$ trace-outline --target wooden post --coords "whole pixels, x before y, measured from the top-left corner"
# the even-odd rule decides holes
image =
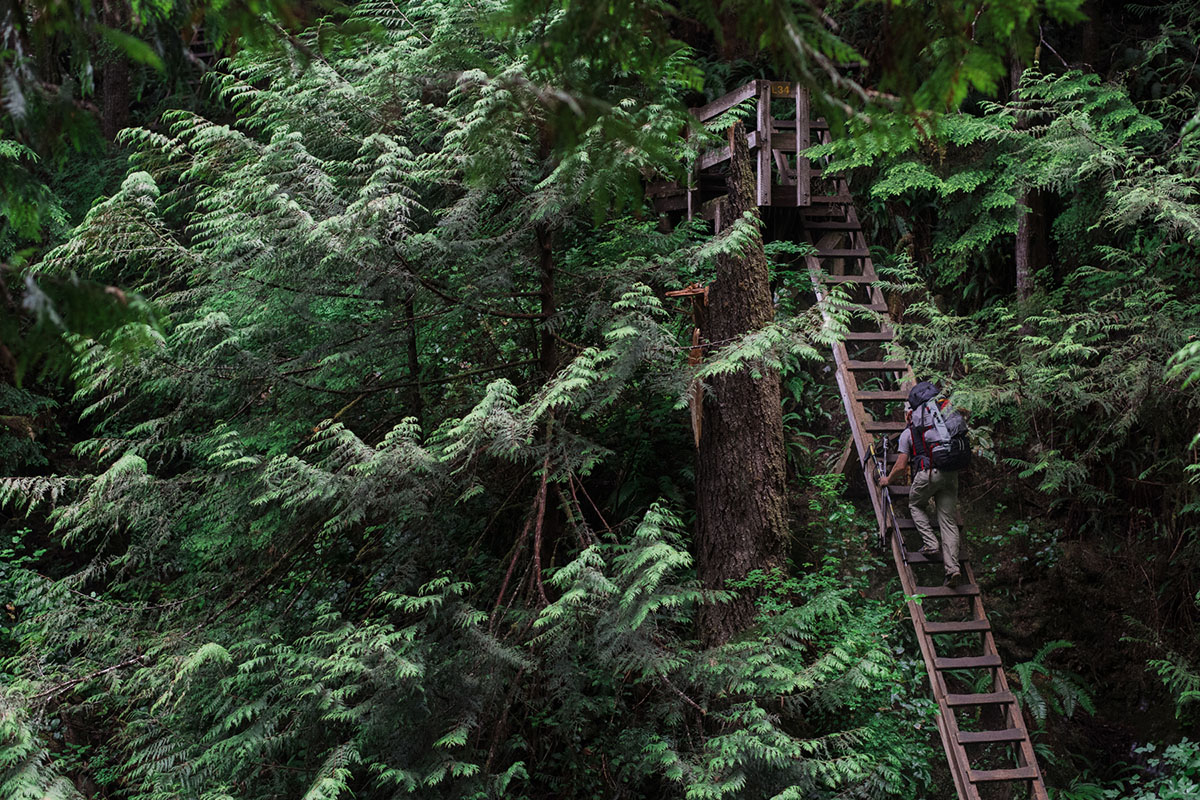
[[[685,187],[687,218],[689,221],[693,219],[698,210],[698,199],[696,190],[699,180],[699,159],[702,154],[697,153],[696,162],[689,170]],[[685,134],[690,140],[692,133],[689,129]]]
[[[811,114],[809,93],[807,89],[797,85],[795,89],[796,113],[796,146],[797,156],[796,167],[797,207],[803,207],[811,205],[811,165],[809,159],[801,153],[810,146],[810,120]]]
[[[698,170],[694,166],[689,172],[687,179],[686,193],[687,209],[687,218],[689,221],[693,219],[698,210],[698,191],[696,190],[699,180],[699,175]]]
[[[772,128],[771,105],[772,90],[770,81],[759,81],[757,119],[757,166],[756,170],[757,186],[757,206],[771,206],[772,176]]]

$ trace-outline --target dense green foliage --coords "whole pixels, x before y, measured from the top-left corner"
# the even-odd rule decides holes
[[[845,296],[834,291],[820,309],[803,302],[808,278],[782,269],[797,248],[773,242],[778,309],[771,325],[713,347],[692,365],[690,309],[664,292],[711,279],[716,258],[758,246],[762,231],[748,218],[716,238],[701,224],[659,225],[642,193],[646,178],[682,174],[705,132],[685,138],[686,108],[768,70],[806,83],[849,135],[818,151],[847,171],[889,261],[906,358],[974,413],[979,516],[1003,499],[1030,519],[997,518],[984,560],[996,596],[1041,594],[1050,623],[1006,642],[1006,659],[1059,797],[1185,797],[1197,774],[1194,733],[1200,650],[1195,641],[1200,370],[1195,22],[1181,3],[1133,29],[1110,73],[1047,59],[1048,41],[1082,20],[1075,3],[900,4],[882,41],[872,5],[819,11],[805,3],[369,2],[327,11],[280,5],[134,4],[140,16],[110,42],[134,58],[143,91],[132,125],[109,145],[85,105],[53,103],[27,51],[5,54],[7,104],[23,103],[0,137],[0,315],[0,588],[0,796],[18,798],[656,797],[717,798],[929,797],[949,791],[920,658],[903,625],[903,601],[842,481],[822,474],[844,442],[839,402],[820,358],[847,323]],[[697,378],[782,370],[792,497],[792,571],[759,570],[723,591],[704,590],[692,562],[693,448],[685,409]],[[1074,734],[1088,717],[1123,713],[1089,647],[1052,603],[1079,603],[1062,584],[1092,553],[1120,565],[1120,609],[1102,609],[1143,692],[1165,714],[1154,750],[1127,750],[1152,735],[1121,732],[1123,772]],[[62,25],[37,46],[84,72],[111,22],[57,8],[0,32]],[[732,642],[706,649],[696,631],[699,609],[740,592],[758,597],[756,625]],[[1018,214],[1035,201],[1040,247],[1032,297],[1016,302],[1011,264]],[[226,56],[199,78],[163,39],[199,29]],[[1007,101],[1000,94],[1011,59],[1041,53]]]

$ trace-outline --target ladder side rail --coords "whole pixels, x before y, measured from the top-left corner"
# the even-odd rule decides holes
[[[957,717],[947,701],[949,691],[943,672],[936,666],[937,652],[932,636],[926,628],[926,616],[923,608],[914,598],[917,586],[912,567],[907,561],[907,550],[899,523],[893,518],[893,534],[891,538],[893,558],[905,596],[910,616],[920,648],[934,698],[939,710],[937,721],[944,749],[960,800],[979,800],[980,796],[973,783],[969,781],[970,765],[966,749],[960,744]]]
[[[873,476],[874,466],[870,462],[868,441],[852,399],[856,386],[853,377],[845,367],[846,355],[843,344],[832,347],[835,363],[835,375],[849,424],[859,463],[864,475],[864,479],[872,499],[872,505],[878,524],[882,530],[887,524],[885,508],[880,488],[875,482]],[[818,303],[824,302],[824,289],[810,263],[810,273]],[[828,321],[828,313],[823,311],[824,318]],[[809,259],[816,261],[810,255]]]
[[[835,364],[835,373],[860,464],[880,529],[886,529],[887,523],[886,505],[880,489],[874,479],[874,466],[869,463],[869,440],[865,430],[865,411],[860,403],[853,399],[858,390],[857,379],[847,367],[848,358],[844,343],[840,342],[832,347]],[[821,279],[820,255],[813,254],[805,257],[813,287],[818,303],[823,302],[826,295]],[[808,243],[819,249],[819,243],[814,240],[809,231],[807,237]],[[830,321],[828,312],[821,310],[826,323]],[[836,232],[821,241],[827,241],[836,237]],[[911,373],[906,364],[906,373]]]
[[[1007,728],[1020,731],[1022,737],[1017,743],[1017,762],[1019,767],[1033,767],[1037,772],[1036,777],[1031,780],[1033,800],[1047,800],[1048,796],[1044,781],[1028,729],[1019,702],[1006,704],[1004,724]],[[1004,668],[1000,668],[995,671],[994,680],[994,691],[1012,693]],[[998,649],[990,627],[984,634],[984,649],[985,653],[998,655]],[[975,617],[987,619],[981,596],[975,599]],[[966,573],[971,582],[975,581],[973,571],[968,562]]]
[[[868,464],[869,449],[862,426],[858,422],[852,399],[854,389],[853,378],[845,368],[845,354],[844,347],[834,346],[833,350],[835,365],[835,376],[843,402],[858,458],[858,462],[862,467],[878,523],[882,528],[886,523],[883,512],[883,504],[879,493],[880,489],[873,479],[871,472],[873,467]],[[818,275],[812,272],[813,264],[809,263],[810,275],[818,303],[824,302],[825,297],[824,288],[820,283]],[[823,317],[829,322],[828,313],[822,310]],[[810,255],[807,259],[816,260]]]
[[[812,168],[808,158],[802,154],[809,146],[811,138],[811,118],[810,98],[808,90],[797,88],[795,102],[796,118],[795,144],[797,153],[796,160],[796,207],[808,206],[811,202],[811,178]]]
[[[936,718],[939,733],[958,797],[962,800],[981,800],[978,791],[968,780],[965,752],[957,740],[956,730],[952,732],[951,725],[954,719],[953,711],[947,703],[946,694],[939,684],[937,671],[934,666],[935,654],[931,637],[924,631],[924,613],[915,598],[915,581],[909,566],[905,561],[905,548],[898,525],[891,540],[894,564],[900,578],[905,600],[930,681],[939,712]]]

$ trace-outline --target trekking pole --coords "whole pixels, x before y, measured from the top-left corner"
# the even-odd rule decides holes
[[[890,492],[887,487],[881,487],[885,501],[884,516],[884,525],[880,535],[880,549],[887,549],[889,530],[889,523],[894,517],[894,512],[891,501]],[[887,472],[887,465],[888,437],[884,434],[882,448],[883,456],[877,465],[878,470],[881,477],[886,476]]]
[[[868,456],[874,463],[874,469],[877,479],[877,486],[882,500],[884,513],[877,537],[877,544],[880,549],[886,549],[888,524],[890,505],[890,497],[885,486],[878,486],[878,480],[886,474],[886,447],[887,441],[885,436],[883,448],[884,458],[880,459],[879,451],[876,441],[872,440],[868,448]]]

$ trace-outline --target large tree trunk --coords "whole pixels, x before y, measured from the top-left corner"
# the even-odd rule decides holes
[[[1084,68],[1099,74],[1105,74],[1109,64],[1100,64],[1100,42],[1095,20],[1097,12],[1097,3],[1093,0],[1088,0],[1083,5],[1082,10],[1085,16],[1081,29],[1081,58]]]
[[[106,60],[101,71],[101,127],[103,135],[112,142],[122,129],[128,126],[130,105],[130,68],[127,56],[119,47],[109,46]],[[103,24],[118,31],[128,32],[131,25],[132,12],[129,0],[104,0],[101,10]]]
[[[757,378],[746,370],[711,378],[703,408],[704,421],[698,454],[697,481],[697,566],[704,587],[726,589],[729,581],[743,579],[752,570],[766,570],[783,564],[785,534],[785,470],[779,374],[769,370]],[[766,257],[760,239],[745,254],[720,257],[702,333],[707,341],[720,342],[760,328],[774,319]],[[740,123],[730,130],[732,157],[727,182],[729,193],[720,218],[736,222],[749,210],[757,217],[754,170]],[[706,645],[722,644],[754,623],[754,593],[743,591],[734,603],[705,606],[701,615],[701,634]]]

